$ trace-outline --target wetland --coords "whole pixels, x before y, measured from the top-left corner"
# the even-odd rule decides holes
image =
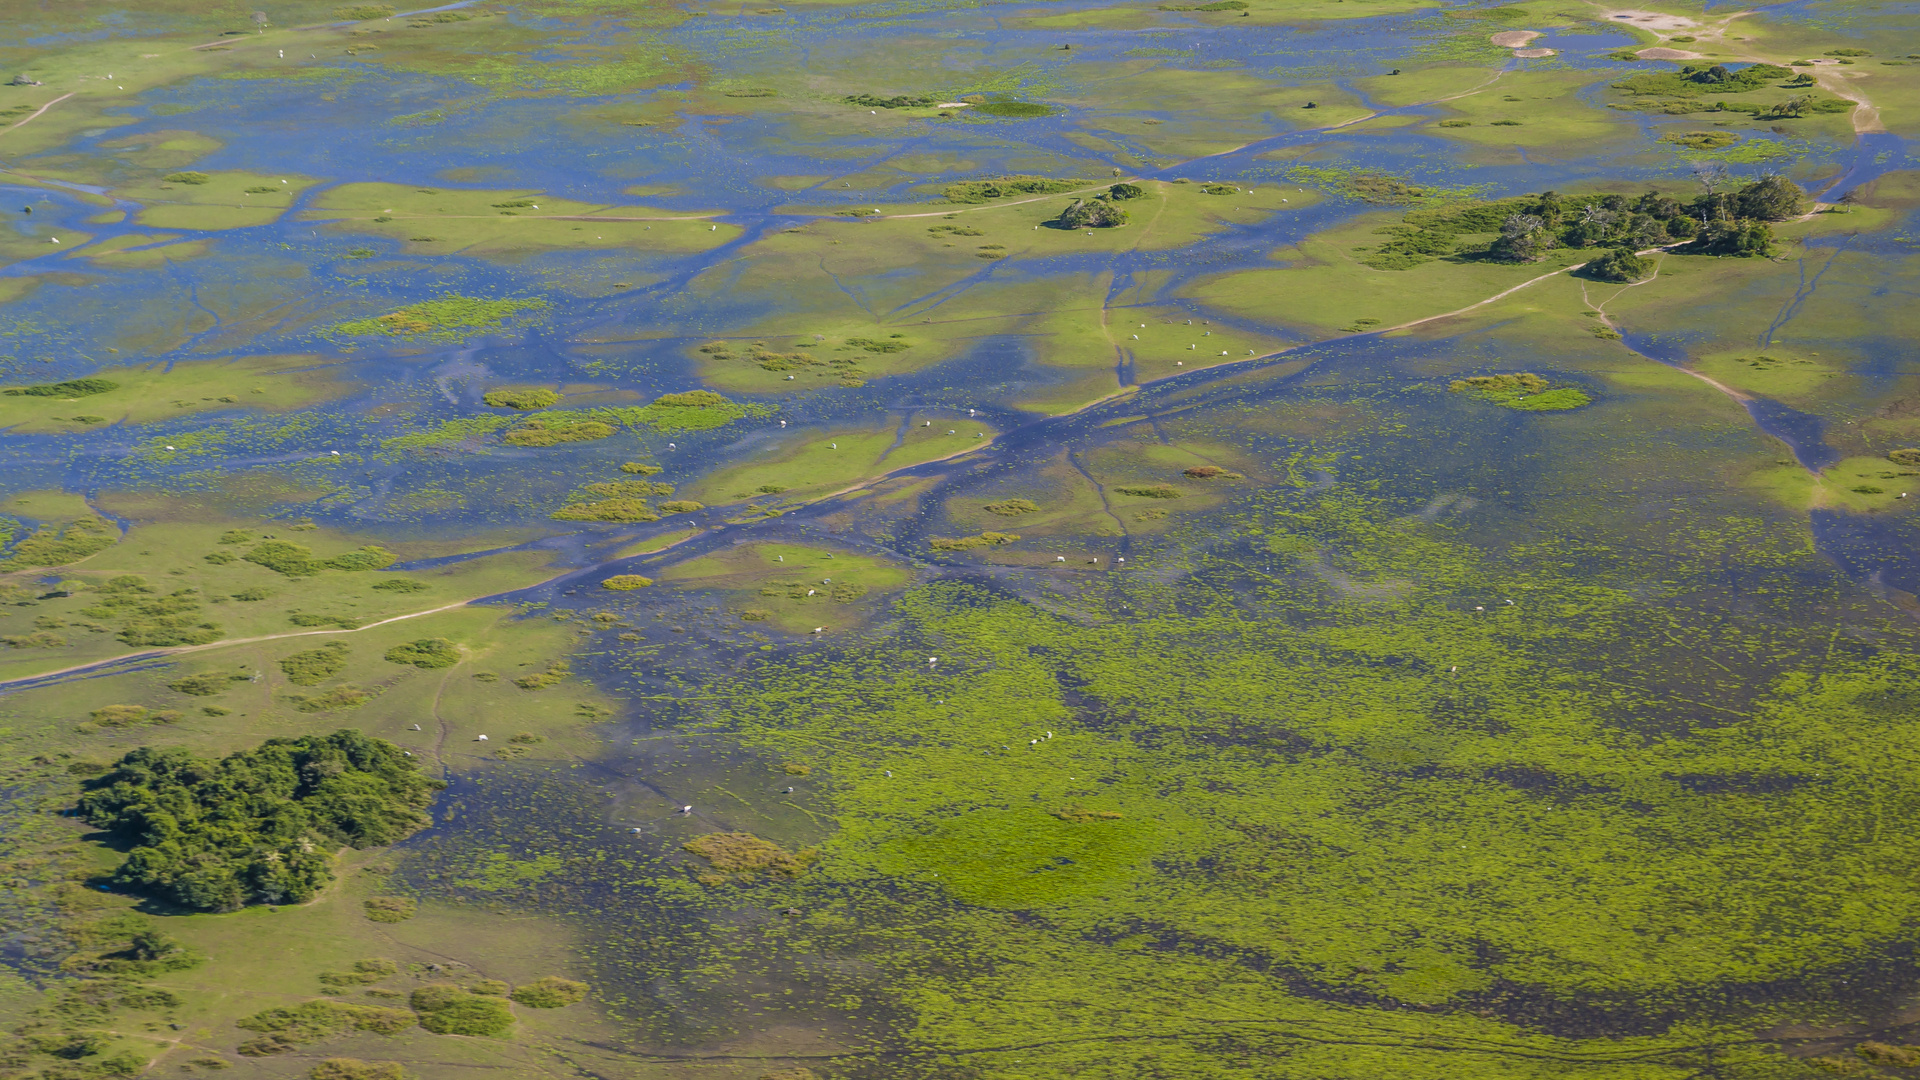
[[[1321,0],[807,3],[768,7],[521,0],[420,9],[298,1],[257,13],[165,0],[74,10],[1,0],[0,197],[0,943],[0,1076],[44,1080],[197,1074],[330,1080],[511,1076],[653,1080],[1778,1079],[1911,1076],[1920,1065],[1920,773],[1920,528],[1920,325],[1920,183],[1904,139],[1920,112],[1912,12],[1818,0],[1755,7]]]

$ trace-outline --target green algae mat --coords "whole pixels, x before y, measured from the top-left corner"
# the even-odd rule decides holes
[[[1803,1080],[1916,1074],[1920,983],[1920,375],[1907,360],[1920,281],[1919,61],[1912,12],[1818,0],[1760,10],[1384,0],[703,5],[533,0],[424,9],[303,2],[258,12],[165,1],[75,11],[0,0],[0,459],[0,1074],[25,1080],[191,1075],[352,1080],[493,1076],[657,1080]]]

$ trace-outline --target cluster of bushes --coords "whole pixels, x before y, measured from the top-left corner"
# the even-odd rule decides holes
[[[905,108],[929,107],[938,103],[936,98],[923,95],[905,95],[883,98],[868,94],[849,95],[845,100],[849,103],[863,107],[892,109]]]
[[[1021,537],[1016,534],[1010,534],[988,531],[974,536],[959,538],[929,538],[929,545],[936,550],[969,550],[980,547],[999,546],[1018,541]]]
[[[1019,194],[1052,194],[1072,190],[1083,185],[1081,181],[1030,176],[1008,176],[994,179],[962,182],[947,185],[943,190],[943,196],[949,201],[959,203],[982,203]]]
[[[199,592],[188,587],[161,596],[138,575],[118,575],[95,588],[96,599],[79,613],[88,618],[120,623],[119,640],[136,647],[161,647],[202,644],[218,640],[222,629],[217,624],[203,619]]]
[[[376,545],[365,546],[329,559],[318,558],[310,548],[289,541],[270,539],[258,543],[240,558],[289,577],[313,576],[324,569],[359,571],[383,569],[398,560],[395,555]]]
[[[1789,179],[1771,175],[1732,191],[1716,191],[1684,201],[1652,190],[1634,200],[1620,195],[1564,196],[1554,192],[1500,200],[1449,205],[1410,211],[1400,223],[1383,229],[1390,239],[1360,260],[1377,269],[1404,269],[1445,256],[1515,262],[1533,261],[1555,248],[1608,247],[1625,253],[1599,259],[1590,271],[1609,280],[1635,280],[1650,270],[1631,253],[1646,248],[1684,242],[1679,250],[1699,254],[1752,256],[1769,254],[1773,241],[1770,223],[1797,215],[1805,194]],[[1491,244],[1462,246],[1462,238],[1495,234]]]
[[[75,398],[108,392],[118,388],[119,384],[103,378],[88,377],[51,384],[43,384],[6,389],[0,392],[8,396],[21,396]]]
[[[99,519],[85,518],[73,521],[62,527],[42,526],[21,541],[5,560],[0,560],[0,571],[11,571],[33,567],[59,566],[78,561],[113,546],[119,540],[119,533],[114,527]]]
[[[521,410],[534,410],[546,408],[561,401],[561,395],[548,388],[501,388],[486,392],[482,399],[491,407]]]
[[[1675,71],[1640,73],[1611,84],[1613,88],[1635,95],[1662,94],[1689,96],[1704,94],[1738,94],[1763,89],[1775,81],[1796,75],[1788,68],[1757,62],[1736,70],[1721,64],[1687,64]]]
[[[229,911],[250,903],[304,902],[332,878],[330,850],[344,843],[357,848],[390,844],[430,824],[425,811],[443,783],[422,774],[396,746],[349,729],[330,734],[271,739],[257,748],[210,761],[182,748],[159,750],[144,746],[128,753],[108,772],[85,783],[76,814],[131,847],[112,877],[116,884],[198,910]]]
[[[1060,229],[1109,228],[1123,226],[1128,223],[1129,216],[1125,210],[1110,200],[1107,193],[1090,200],[1076,199],[1055,219],[1047,224]]]

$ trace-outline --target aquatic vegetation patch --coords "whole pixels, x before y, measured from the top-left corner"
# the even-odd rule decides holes
[[[436,299],[407,306],[382,316],[338,323],[322,331],[321,335],[328,338],[373,337],[402,337],[446,341],[460,340],[473,334],[499,328],[521,313],[539,314],[549,309],[550,303],[541,297],[491,300],[448,293]]]
[[[1041,103],[1022,101],[988,101],[975,105],[969,109],[967,115],[1020,119],[1035,118],[1050,115],[1054,109]]]
[[[1523,372],[1470,377],[1452,381],[1448,388],[1450,392],[1468,394],[1481,400],[1507,408],[1523,411],[1559,411],[1579,408],[1592,403],[1592,399],[1580,388],[1567,386],[1555,388],[1544,378],[1536,374]]]
[[[654,581],[650,578],[636,574],[613,575],[601,581],[601,588],[615,591],[630,591],[651,586]]]
[[[1903,448],[1890,451],[1885,455],[1889,460],[1899,464],[1911,466],[1920,466],[1920,449],[1912,448]]]
[[[629,523],[645,523],[659,520],[660,514],[643,498],[614,498],[601,500],[570,503],[554,511],[549,515],[553,520],[566,521]]]
[[[791,877],[799,876],[818,855],[810,850],[791,854],[774,843],[745,832],[707,833],[683,844],[682,849],[707,861],[711,869],[696,877],[702,884],[713,886],[765,875]]]
[[[449,668],[460,661],[460,652],[453,642],[443,638],[420,639],[394,646],[385,652],[384,657],[388,662],[426,669]]]
[[[549,688],[571,676],[571,665],[569,660],[563,658],[555,661],[544,671],[530,674],[513,680],[514,685],[523,690],[534,691]]]
[[[500,388],[486,392],[483,399],[489,406],[522,410],[533,410],[546,408],[559,402],[562,396],[548,388]]]
[[[925,95],[900,95],[884,98],[868,94],[856,94],[843,99],[851,104],[872,109],[884,108],[889,109],[932,107],[939,101],[936,97]]]
[[[209,761],[185,749],[138,748],[122,757],[109,772],[85,782],[75,813],[94,826],[131,843],[113,878],[117,884],[202,911],[231,911],[250,903],[305,902],[332,878],[331,849],[343,844],[357,848],[390,844],[428,825],[426,809],[443,783],[425,776],[392,744],[343,729],[332,734],[271,739],[255,749]]]
[[[1036,512],[1040,509],[1033,501],[1016,498],[1003,500],[983,505],[983,509],[1000,516],[1016,516]]]
[[[260,1057],[293,1052],[305,1045],[350,1032],[361,1031],[392,1036],[414,1026],[417,1018],[413,1011],[355,1004],[327,999],[317,999],[293,1008],[270,1008],[235,1021],[237,1026],[259,1035],[239,1045],[238,1052],[244,1056]]]
[[[1222,467],[1213,465],[1191,466],[1183,471],[1183,475],[1189,478],[1203,480],[1222,479],[1235,480],[1244,478],[1242,474],[1231,472]]]
[[[519,447],[546,447],[565,443],[593,441],[610,437],[615,433],[615,428],[606,422],[581,415],[555,413],[529,419],[503,434],[502,441],[509,445]]]
[[[1027,175],[1014,175],[985,180],[959,182],[947,185],[942,190],[942,196],[950,202],[976,204],[1017,195],[1059,193],[1086,186],[1086,180],[1058,179]]]
[[[1118,485],[1111,489],[1120,494],[1139,498],[1162,499],[1174,499],[1183,497],[1183,492],[1169,484],[1148,484],[1146,485]]]
[[[1729,131],[1693,131],[1691,132],[1670,132],[1661,136],[1661,141],[1678,145],[1692,150],[1718,150],[1734,145],[1741,140],[1741,134]]]
[[[384,439],[381,444],[383,450],[394,451],[436,448],[476,440],[513,422],[510,416],[489,415],[445,420],[434,430]]]
[[[974,536],[959,538],[947,538],[935,537],[928,540],[929,546],[937,550],[970,550],[983,547],[995,547],[1015,542],[1021,539],[1018,535],[988,531]]]

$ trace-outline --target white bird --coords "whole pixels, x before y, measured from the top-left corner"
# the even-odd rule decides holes
[[[894,774],[889,770],[884,773],[887,778],[891,778]]]
[[[969,413],[970,419],[976,415],[976,410],[969,408]]]
[[[819,634],[824,632],[829,628],[822,626],[813,629],[812,634]]]
[[[1038,738],[1030,740],[1030,746],[1037,746]]]
[[[331,456],[340,456],[340,452],[336,450],[331,452]]]
[[[938,661],[938,657],[929,657],[927,661],[929,665],[935,665]]]
[[[172,451],[175,449],[173,446],[169,445],[164,447],[165,450]]]
[[[1450,668],[1450,673],[1459,671],[1457,665]]]
[[[476,741],[488,741],[488,736],[482,734],[477,737]]]
[[[403,751],[403,753],[407,756],[413,756],[410,751]]]
[[[690,805],[685,805],[680,808],[679,812],[683,815],[690,815],[694,808]]]
[[[288,181],[284,179],[279,180],[283,185],[288,183]]]
[[[280,49],[278,52],[280,58],[284,58],[284,49]]]
[[[1056,562],[1065,562],[1066,560],[1064,556],[1056,556]]]
[[[1135,334],[1131,336],[1133,340],[1139,340],[1139,335]]]
[[[953,429],[949,429],[947,432],[947,434],[951,435],[956,433]]]
[[[809,596],[813,596],[813,592],[812,588],[807,590],[807,595]]]
[[[676,444],[670,442],[668,445],[668,449],[677,449]]]
[[[1477,611],[1484,611],[1484,606],[1476,606],[1475,609]]]
[[[642,829],[638,827],[632,827],[629,831],[634,834],[638,834],[642,833]]]
[[[412,730],[418,731],[422,730],[421,726],[417,723],[412,726]]]
[[[1045,737],[1050,740],[1054,737],[1054,733],[1052,731],[1048,731]]]
[[[795,789],[790,786],[785,789],[783,793],[788,794],[792,794]]]
[[[1509,606],[1514,606],[1514,601],[1507,599],[1504,603]]]
[[[715,226],[710,226],[710,231],[717,231],[717,225]]]
[[[1123,554],[1120,558],[1120,562],[1127,562],[1127,557]]]
[[[781,419],[780,426],[784,429],[787,425],[787,421]]]
[[[784,562],[784,556],[776,556],[776,562]]]
[[[54,236],[50,242],[54,244],[59,244],[60,242],[58,238]]]
[[[835,443],[830,443],[830,448],[837,450],[837,442]]]

